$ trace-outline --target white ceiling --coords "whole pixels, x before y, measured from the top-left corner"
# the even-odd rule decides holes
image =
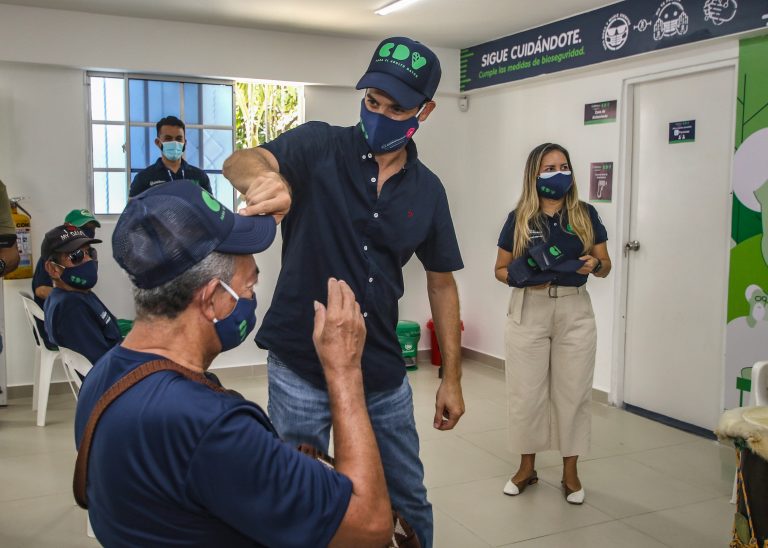
[[[376,16],[373,11],[389,4],[392,0],[0,0],[0,3],[105,14],[275,30],[292,31],[377,40],[388,36],[405,35],[436,47],[461,48],[479,44],[615,2],[610,0],[422,0],[411,6],[387,16]]]

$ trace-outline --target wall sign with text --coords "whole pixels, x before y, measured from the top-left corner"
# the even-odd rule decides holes
[[[613,162],[598,162],[590,164],[590,191],[589,200],[595,202],[612,202],[612,188]]]
[[[690,143],[695,141],[696,129],[696,120],[690,120],[688,121],[673,122],[669,123],[669,135],[668,139],[670,144],[681,143]]]
[[[462,92],[635,55],[680,45],[766,27],[768,23],[768,2],[757,0],[627,0],[503,38],[460,50],[460,88]]]
[[[617,105],[617,100],[612,100],[597,103],[585,104],[584,119],[584,124],[586,125],[615,122],[616,121]]]

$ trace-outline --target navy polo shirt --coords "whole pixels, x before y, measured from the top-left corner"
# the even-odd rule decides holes
[[[445,191],[438,177],[419,161],[415,144],[407,144],[407,160],[402,170],[387,180],[377,198],[378,165],[358,126],[341,128],[318,122],[308,122],[262,146],[276,157],[282,174],[291,186],[293,199],[291,210],[282,222],[282,265],[271,306],[256,337],[258,345],[273,352],[292,370],[316,386],[325,387],[325,381],[312,341],[313,319],[313,301],[327,302],[327,278],[334,277],[345,281],[354,292],[366,320],[367,334],[362,361],[364,384],[367,391],[391,390],[399,386],[406,371],[396,333],[398,302],[404,291],[402,268],[415,253],[427,271],[450,272],[463,267]]]
[[[550,243],[558,246],[563,253],[565,260],[577,259],[584,255],[582,242],[575,234],[571,232],[566,209],[564,207],[559,213],[552,216],[545,216],[547,224],[545,228],[544,234],[537,234],[533,232],[529,248],[545,240]],[[515,211],[511,211],[501,231],[497,246],[512,254],[514,242],[515,218]],[[552,272],[551,283],[558,285],[578,287],[586,283],[588,276],[575,273]],[[582,202],[586,206],[592,225],[595,239],[594,244],[599,244],[608,240],[607,232],[595,208],[590,204]],[[543,282],[539,276],[522,284],[522,286],[539,285]]]
[[[53,287],[53,283],[52,280],[45,269],[45,260],[41,257],[36,264],[32,280],[32,293],[34,301],[44,310],[45,300],[37,296],[35,292],[38,287],[45,286]],[[36,324],[39,331],[43,337],[45,346],[51,350],[55,350],[56,346],[52,343],[47,335],[44,322],[35,317]]]
[[[176,180],[191,180],[210,193],[212,193],[211,185],[208,177],[206,173],[198,168],[189,164],[182,158],[179,170],[175,173],[165,166],[162,161],[162,156],[155,163],[136,174],[130,186],[129,193],[129,197],[133,197],[150,188],[157,185]]]
[[[211,547],[268,546],[290,548],[327,546],[342,521],[351,497],[352,484],[348,478],[280,441],[261,407],[237,395],[218,392],[169,370],[148,376],[117,398],[101,417],[92,442],[88,471],[87,496],[91,523],[99,541],[108,547],[160,546]],[[79,394],[75,423],[75,439],[78,447],[88,419],[100,396],[119,379],[142,364],[162,357],[117,346],[105,355],[85,379]],[[215,376],[208,374],[210,380],[219,383]]]
[[[45,328],[52,343],[78,352],[94,364],[108,351],[123,340],[115,317],[92,291],[85,292],[69,291],[55,287],[45,302]]]

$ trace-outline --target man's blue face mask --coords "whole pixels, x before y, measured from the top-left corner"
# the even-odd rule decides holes
[[[176,161],[182,158],[184,148],[184,144],[180,142],[176,141],[168,141],[162,143],[162,148],[163,154],[168,160],[172,161]]]
[[[396,151],[405,147],[419,126],[418,117],[422,111],[423,107],[414,116],[404,120],[394,120],[384,115],[370,111],[366,106],[364,98],[361,103],[361,129],[372,152],[376,154]]]

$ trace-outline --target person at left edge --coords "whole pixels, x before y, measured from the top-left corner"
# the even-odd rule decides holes
[[[4,183],[0,180],[0,278],[16,269],[20,261],[20,257],[16,243],[17,238],[15,225],[12,218],[10,203]]]
[[[211,185],[207,174],[199,168],[191,165],[182,157],[186,147],[186,130],[184,122],[175,116],[166,116],[156,123],[157,136],[154,143],[161,150],[161,155],[156,162],[138,173],[131,184],[129,191],[129,198],[133,198],[142,192],[154,186],[178,180],[191,180],[207,191],[212,194]]]
[[[102,241],[91,237],[81,229],[69,224],[56,226],[45,234],[41,250],[47,272],[53,280],[54,288],[45,301],[45,328],[52,343],[83,354],[93,365],[109,350],[122,340],[117,320],[92,290],[98,279],[98,263],[96,250],[91,246]]]
[[[53,282],[45,267],[46,258],[40,257],[37,262],[31,283],[34,301],[43,309],[46,299],[53,289]],[[101,227],[100,223],[88,209],[74,209],[67,214],[64,219],[64,224],[70,224],[83,230],[88,237],[95,238],[95,229]],[[47,335],[44,322],[35,318],[39,331],[43,338],[43,342],[50,350],[55,350],[55,347]]]

